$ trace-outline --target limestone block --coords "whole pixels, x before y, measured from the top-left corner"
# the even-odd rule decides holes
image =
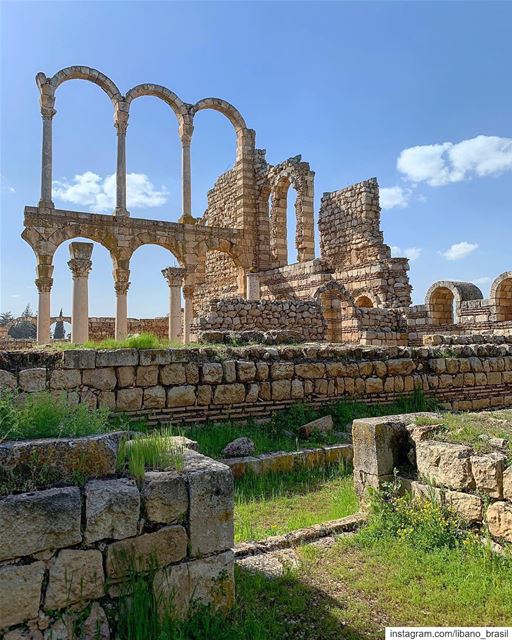
[[[143,396],[143,388],[127,388],[125,389],[119,389],[116,393],[116,406],[118,411],[133,411],[141,409]]]
[[[147,517],[150,521],[156,523],[169,524],[178,522],[186,516],[188,508],[188,490],[186,481],[183,475],[173,471],[165,472],[146,472],[144,478],[144,483],[142,491],[142,496]]]
[[[434,441],[424,441],[416,444],[416,457],[419,476],[436,485],[456,490],[464,490],[471,489],[475,486],[472,472],[470,459],[472,451],[470,447],[463,445]]]
[[[161,384],[166,385],[182,385],[187,382],[186,377],[186,373],[184,364],[178,363],[172,363],[165,366],[160,369],[160,380]]]
[[[510,466],[503,472],[503,495],[504,499],[512,501],[512,466]]]
[[[231,361],[225,360],[222,365],[223,366],[224,380],[227,383],[232,383],[236,382],[236,361]]]
[[[211,553],[233,547],[233,477],[231,471],[227,466],[211,460],[194,452],[185,451],[185,473],[189,483],[189,526],[191,555],[195,556]]]
[[[367,378],[365,391],[369,394],[378,393],[382,393],[384,389],[383,380],[377,377],[370,377],[372,378]]]
[[[41,439],[21,441],[6,441],[0,445],[0,465],[6,469],[13,469],[18,466],[24,465],[36,460],[38,465],[43,465],[60,470],[64,474],[69,474],[76,470],[88,477],[112,475],[116,470],[116,463],[117,449],[116,438],[111,434],[102,434],[97,436],[91,436],[80,438],[63,438]]]
[[[17,384],[16,377],[14,374],[4,370],[0,370],[0,389],[3,390],[8,390],[6,389],[12,390],[16,388]]]
[[[61,609],[74,603],[102,597],[104,593],[104,577],[101,551],[95,550],[85,550],[67,549],[60,552],[50,565],[49,574],[49,581],[44,605],[46,609]]]
[[[256,365],[252,362],[248,362],[241,361],[237,362],[238,376],[238,380],[241,382],[250,382],[254,381],[256,374]]]
[[[314,432],[323,432],[323,433],[332,431],[333,427],[333,421],[332,416],[328,415],[317,419],[299,427],[298,431],[300,436],[303,438],[307,438],[311,436]]]
[[[139,386],[146,387],[155,386],[158,382],[158,378],[159,368],[155,364],[150,366],[141,366],[137,367],[136,378],[136,385]]]
[[[209,605],[215,610],[221,610],[226,613],[234,604],[235,592],[234,569],[234,554],[231,549],[220,554],[188,563],[190,584],[190,593],[193,600],[205,605]]]
[[[214,393],[214,404],[236,404],[243,403],[245,399],[245,386],[239,382],[234,384],[224,384],[216,386]]]
[[[431,499],[432,497],[440,503],[445,505],[463,519],[467,523],[472,524],[477,523],[481,523],[483,519],[483,501],[480,497],[475,495],[457,491],[453,491],[436,488],[419,482],[413,481],[411,484],[411,492],[414,497],[419,497],[427,499]]]
[[[166,392],[163,386],[159,385],[155,386],[144,388],[143,405],[145,409],[152,408],[164,408],[166,405]]]
[[[256,403],[258,399],[259,393],[259,385],[258,383],[248,384],[248,390],[246,395],[245,402],[249,404]]]
[[[495,498],[503,498],[503,475],[505,468],[506,456],[496,452],[490,454],[478,456],[476,455],[471,456],[471,468],[475,481],[477,490]]]
[[[112,368],[99,368],[93,369],[84,370],[82,376],[84,385],[95,389],[104,390],[111,390],[115,389],[117,380],[114,369]]]
[[[197,404],[204,406],[211,404],[212,400],[212,387],[209,385],[199,385],[197,389]]]
[[[494,502],[488,507],[486,517],[490,533],[493,537],[502,538],[509,542],[512,542],[512,503],[508,502]]]
[[[352,445],[348,444],[338,444],[336,445],[330,445],[323,447],[324,454],[325,458],[325,464],[328,465],[337,464],[343,460],[348,463],[352,463],[353,457],[353,449]]]
[[[182,386],[172,387],[168,389],[167,398],[167,407],[181,407],[194,405],[196,401],[195,386],[191,385],[184,385]]]
[[[222,382],[223,374],[223,369],[221,363],[202,363],[202,381],[207,384],[218,384]]]
[[[291,398],[294,399],[300,399],[304,398],[304,386],[302,381],[297,379],[293,379],[291,382]]]
[[[56,369],[50,373],[50,389],[71,389],[80,386],[81,382],[81,374],[80,370],[74,369]]]
[[[100,391],[98,395],[98,407],[102,408],[106,408],[110,410],[115,410],[116,404],[116,399],[114,391]]]
[[[186,380],[187,384],[193,384],[195,385],[199,383],[199,369],[198,365],[192,362],[190,362],[185,364],[185,368]]]
[[[289,380],[293,377],[294,371],[294,364],[290,362],[277,362],[272,364],[270,368],[271,378],[274,380]]]
[[[116,542],[108,546],[106,565],[107,576],[114,580],[120,579],[127,575],[133,570],[144,571],[156,569],[181,560],[186,556],[188,543],[186,530],[179,524],[162,528],[154,532]]]
[[[389,417],[367,418],[354,420],[352,428],[354,459],[354,468],[356,472],[360,470],[367,474],[378,476],[385,476],[392,475],[397,462],[397,453],[406,447],[407,439],[407,432],[405,426],[406,418],[401,416],[387,416]]]
[[[281,380],[274,380],[272,383],[272,400],[283,400],[290,399],[291,395],[291,380],[279,379]]]
[[[188,562],[182,564],[166,567],[156,572],[153,581],[153,592],[159,607],[159,613],[163,616],[167,613],[172,612],[174,618],[181,620],[187,617],[190,603],[190,591],[189,568]]]
[[[135,382],[135,366],[129,366],[127,367],[119,367],[116,369],[118,385],[121,388],[133,386]]]
[[[80,370],[87,369],[94,369],[96,365],[96,351],[93,349],[72,349],[63,351],[62,358],[62,367],[65,369],[76,369]]]
[[[170,353],[169,349],[139,349],[139,365],[143,366],[156,365],[165,365],[169,364],[171,360]]]
[[[263,381],[268,379],[269,375],[269,367],[267,363],[260,362],[256,362],[256,379],[259,381]]]
[[[24,556],[47,549],[59,548],[76,544],[82,541],[80,529],[81,519],[81,509],[80,492],[77,487],[66,487],[9,496],[0,500],[0,560]]]
[[[104,539],[121,539],[136,535],[140,509],[140,497],[139,492],[134,482],[126,478],[107,480],[94,480],[87,483],[85,487],[86,507],[85,541],[89,543]]]
[[[96,367],[114,367],[133,366],[139,364],[138,350],[127,348],[128,349],[98,350],[96,353]]]
[[[20,371],[19,376],[19,388],[23,391],[31,393],[45,390],[46,386],[46,368],[36,368],[34,369],[28,369]]]
[[[110,640],[110,631],[107,617],[103,608],[99,604],[98,602],[93,602],[90,612],[82,627],[81,640]]]
[[[323,378],[325,374],[325,365],[322,363],[308,363],[306,364],[301,364],[295,365],[295,374],[299,377],[303,379],[310,379]]]
[[[45,567],[44,562],[35,562],[27,565],[7,565],[0,567],[0,592],[1,596],[0,617],[0,628],[8,627],[37,617],[38,615],[42,584]]]

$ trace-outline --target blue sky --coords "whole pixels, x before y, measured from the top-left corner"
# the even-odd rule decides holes
[[[39,70],[50,76],[60,69],[75,64],[95,67],[113,79],[122,92],[144,81],[165,85],[189,103],[210,95],[232,101],[257,134],[257,147],[267,148],[267,159],[273,164],[300,153],[316,173],[316,212],[321,194],[376,175],[383,190],[382,224],[386,241],[398,255],[410,255],[414,303],[421,303],[428,286],[437,279],[477,280],[486,296],[491,279],[512,267],[511,187],[512,183],[512,85],[507,78],[512,54],[512,4],[507,2],[118,2],[1,2],[2,200],[0,309],[20,313],[28,301],[36,308],[35,261],[31,248],[21,239],[23,207],[39,200],[41,125],[35,76]],[[54,124],[54,174],[57,206],[86,211],[109,202],[109,177],[114,173],[116,139],[110,100],[96,85],[74,80],[58,88]],[[133,175],[131,215],[177,220],[180,213],[180,148],[175,117],[165,104],[149,96],[133,102],[127,138],[127,169]],[[193,214],[203,215],[208,187],[234,162],[235,138],[231,125],[217,112],[201,112],[196,119],[192,150]],[[128,314],[139,318],[166,314],[168,289],[159,271],[174,261],[163,248],[145,247],[134,253]],[[109,255],[101,246],[95,244],[90,282],[90,315],[114,315],[115,302]],[[62,245],[56,255],[51,313],[71,308],[71,283],[66,246]]]

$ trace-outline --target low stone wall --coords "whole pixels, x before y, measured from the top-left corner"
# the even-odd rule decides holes
[[[479,455],[469,446],[436,440],[436,426],[415,426],[415,417],[420,416],[443,419],[435,414],[402,415],[353,420],[353,450],[354,480],[357,493],[364,499],[368,487],[378,488],[394,479],[394,472],[404,467],[408,467],[408,477],[398,477],[403,488],[416,497],[434,497],[457,513],[468,523],[474,525],[486,524],[491,535],[498,541],[512,542],[512,468],[504,452],[498,447],[491,454]]]
[[[427,346],[454,345],[488,344],[498,345],[505,344],[512,344],[512,335],[488,334],[457,335],[432,334],[423,336],[423,344]]]
[[[261,346],[177,349],[72,350],[49,354],[40,351],[0,353],[0,387],[14,389],[27,393],[49,390],[56,395],[65,394],[69,401],[87,403],[90,407],[103,406],[132,417],[144,417],[153,422],[173,420],[189,422],[265,416],[298,402],[321,406],[341,400],[361,399],[368,403],[386,403],[412,393],[415,388],[421,388],[427,396],[435,396],[444,406],[459,410],[465,410],[512,406],[512,344],[496,345],[454,345],[447,354],[443,347],[349,347],[326,345],[265,347]]]
[[[103,437],[101,478],[90,479],[83,487],[66,486],[7,496],[0,500],[0,635],[8,640],[23,638],[79,638],[107,640],[114,636],[116,599],[130,591],[129,584],[135,574],[146,574],[161,606],[173,605],[176,616],[184,617],[195,600],[227,610],[234,601],[233,508],[233,477],[228,467],[185,448],[183,471],[147,472],[138,487],[131,479],[115,477],[115,457],[104,452],[115,449],[115,439]],[[71,450],[75,445],[87,453],[88,439],[78,439],[69,444]],[[14,457],[4,451],[3,462]],[[69,630],[77,625],[81,628],[75,635]],[[93,450],[98,453],[97,438]]]
[[[302,335],[304,341],[318,341],[324,339],[325,331],[325,325],[320,304],[315,300],[310,301],[288,300],[266,300],[250,301],[243,299],[223,299],[210,301],[206,314],[198,317],[194,322],[191,332],[217,330],[238,331],[257,330],[261,331],[276,330],[292,330]]]

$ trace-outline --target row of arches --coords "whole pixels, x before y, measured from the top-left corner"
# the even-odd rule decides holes
[[[425,303],[430,324],[437,326],[446,326],[455,324],[459,321],[462,303],[467,301],[478,300],[483,300],[483,294],[477,286],[471,283],[448,281],[440,281],[433,284],[426,293]],[[496,278],[491,287],[489,301],[491,312],[490,320],[494,322],[507,322],[512,321],[512,272],[505,272]]]
[[[61,70],[49,78],[42,71],[36,75],[36,82],[40,92],[41,113],[43,118],[43,143],[41,193],[40,207],[53,209],[52,190],[52,120],[55,114],[55,92],[62,83],[77,79],[86,80],[97,85],[107,94],[114,106],[114,121],[117,132],[116,201],[115,214],[119,216],[129,216],[126,206],[126,135],[131,103],[140,96],[153,96],[165,102],[172,110],[177,118],[179,135],[182,147],[182,215],[181,222],[190,223],[196,222],[192,216],[191,191],[190,147],[194,126],[194,116],[200,111],[210,109],[218,112],[225,116],[234,128],[237,140],[236,160],[242,160],[254,147],[253,131],[248,130],[243,117],[235,107],[226,101],[218,98],[204,98],[193,104],[187,104],[174,93],[165,87],[155,84],[141,84],[131,89],[123,96],[113,81],[98,70],[82,66],[73,66]]]

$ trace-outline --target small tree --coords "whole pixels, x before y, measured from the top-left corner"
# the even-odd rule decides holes
[[[5,326],[14,320],[14,316],[11,312],[7,311],[7,312],[0,313],[0,326]]]
[[[65,339],[65,331],[62,308],[60,312],[58,319],[57,319],[54,331],[53,338],[56,340],[61,340]]]
[[[22,312],[21,317],[22,318],[30,318],[34,315],[31,308],[30,303],[28,303],[24,311]]]

